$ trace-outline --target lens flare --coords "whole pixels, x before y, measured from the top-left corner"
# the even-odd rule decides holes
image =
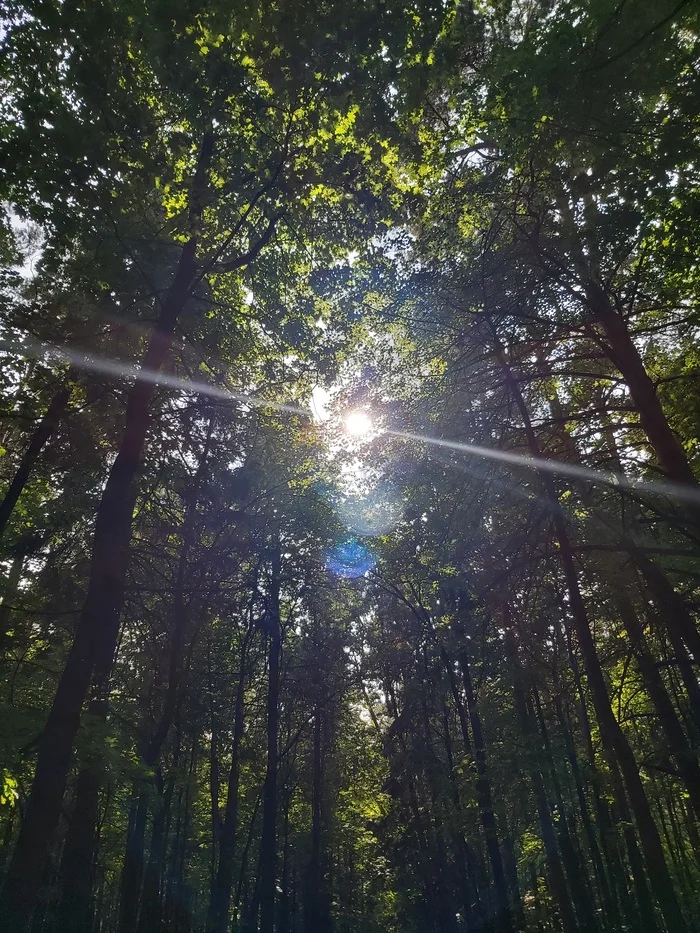
[[[347,538],[334,546],[328,556],[326,563],[328,570],[339,577],[347,579],[355,579],[363,576],[373,568],[376,562],[374,557],[363,543],[355,538]]]
[[[345,427],[348,434],[358,437],[368,434],[372,429],[372,422],[369,416],[366,412],[359,410],[349,413],[345,420]]]

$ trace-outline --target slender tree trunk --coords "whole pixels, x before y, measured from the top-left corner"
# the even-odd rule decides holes
[[[499,843],[490,782],[487,766],[485,742],[467,655],[464,645],[465,641],[465,632],[461,619],[456,630],[461,642],[457,658],[462,677],[471,729],[474,742],[474,751],[477,774],[476,792],[485,839],[493,876],[496,898],[497,917],[495,922],[498,929],[505,932],[513,930],[513,925],[509,902],[508,888]]]
[[[598,882],[601,900],[606,917],[612,927],[619,924],[619,906],[612,893],[604,866],[599,845],[596,838],[585,793],[583,780],[568,722],[563,710],[560,697],[555,698],[555,708],[557,716],[564,738],[568,761],[572,772],[581,819],[596,878]]]
[[[531,750],[528,759],[528,770],[537,808],[546,859],[550,888],[558,908],[563,930],[567,933],[573,933],[579,929],[567,889],[565,876],[561,865],[551,813],[541,773],[538,764],[531,758]],[[528,708],[517,646],[509,621],[506,628],[506,646],[512,667],[515,705],[522,733],[528,745],[534,739],[535,731]]]
[[[479,892],[474,886],[475,879],[471,879],[468,864],[469,860],[468,847],[460,830],[453,826],[451,833],[452,843],[456,867],[457,881],[460,892],[466,928],[470,931],[479,929],[481,925],[481,918],[477,919],[476,912],[471,905],[479,901]],[[452,801],[455,813],[459,813],[462,808],[458,786],[455,779],[454,764],[454,757],[450,733],[449,714],[446,703],[443,712],[443,732],[448,776]],[[516,887],[518,891],[517,904],[520,909],[516,911],[519,918],[522,912],[516,874]]]
[[[312,810],[311,851],[307,869],[304,914],[304,933],[330,933],[330,919],[324,885],[322,858],[322,808],[323,774],[322,719],[322,707],[317,703],[314,715],[312,773]]]
[[[434,862],[424,826],[423,814],[425,809],[420,802],[413,773],[409,770],[405,781],[407,804],[413,823],[417,846],[416,860],[418,864],[424,893],[424,912],[422,920],[423,927],[427,930],[434,930],[436,926],[436,919],[439,915],[438,898]],[[386,696],[387,710],[396,724],[400,718],[398,705],[392,683],[387,679],[384,687]],[[397,742],[403,759],[409,758],[407,745],[401,733],[397,731]]]
[[[455,904],[455,881],[448,863],[445,834],[444,803],[438,776],[441,769],[441,763],[434,750],[431,733],[431,723],[427,700],[429,664],[424,649],[422,659],[424,667],[424,676],[420,691],[422,731],[416,738],[424,745],[426,752],[426,763],[423,768],[426,782],[430,795],[430,802],[428,822],[429,843],[435,868],[435,872],[438,914],[436,918],[438,929],[443,933],[456,933],[457,927]]]
[[[238,824],[238,805],[240,769],[240,749],[244,730],[245,692],[247,653],[247,645],[252,632],[252,619],[243,641],[236,692],[233,729],[231,766],[228,779],[227,796],[224,820],[220,830],[218,865],[212,888],[207,921],[207,933],[225,933],[228,927],[231,898],[233,888],[235,847]]]
[[[118,454],[111,468],[97,513],[87,596],[80,617],[76,633],[40,742],[35,774],[21,830],[0,899],[0,929],[9,933],[24,933],[30,926],[37,892],[42,884],[43,871],[58,821],[82,707],[88,692],[94,667],[110,658],[108,670],[116,648],[128,561],[132,519],[137,490],[135,484],[150,420],[150,405],[154,391],[152,378],[137,378],[128,395],[124,433]],[[197,272],[196,256],[197,246],[196,223],[193,234],[182,250],[174,279],[163,304],[142,363],[141,373],[158,373],[172,345],[176,321],[187,300]],[[207,134],[202,145],[194,184],[194,193],[203,192],[213,148],[213,136]],[[98,689],[107,690],[104,678]],[[195,196],[192,203],[198,203],[201,197]]]
[[[120,890],[118,924],[118,933],[134,933],[136,927],[142,879],[145,847],[145,835],[148,811],[148,801],[145,789],[141,788],[132,800],[129,816],[126,845],[120,881]]]
[[[263,819],[260,849],[260,933],[273,933],[275,914],[276,868],[277,856],[277,813],[278,793],[277,784],[281,636],[280,601],[280,548],[278,540],[274,546],[271,563],[271,576],[268,600],[267,626],[268,630],[268,686],[267,709],[267,757],[266,774],[263,795]]]
[[[484,892],[480,883],[483,879],[483,871],[478,870],[473,850],[459,833],[460,844],[464,846],[467,870],[467,876],[472,879],[474,894],[473,909],[465,911],[467,916],[472,915],[474,928],[479,931],[486,923],[483,913]],[[456,711],[465,752],[470,759],[474,758],[473,750],[469,732],[468,719],[463,700],[458,688],[452,663],[444,647],[440,645],[440,652]],[[520,899],[516,878],[515,888],[511,884],[516,920],[520,912],[518,906]],[[457,792],[456,802],[459,810],[459,796]]]
[[[573,832],[566,814],[563,797],[552,750],[547,727],[538,692],[535,686],[531,683],[531,691],[534,698],[534,707],[530,712],[532,720],[538,723],[546,764],[549,771],[551,786],[553,790],[557,813],[556,824],[557,836],[568,883],[574,903],[577,918],[584,930],[596,931],[598,926],[594,913],[594,906],[587,873],[574,844]]]
[[[601,849],[605,858],[612,889],[617,892],[622,911],[631,929],[642,929],[645,923],[651,923],[651,929],[656,930],[651,903],[644,875],[634,877],[639,886],[643,887],[644,903],[649,903],[648,919],[642,921],[629,885],[629,871],[625,865],[615,832],[616,826],[623,825],[622,834],[630,856],[630,864],[634,866],[641,864],[633,828],[627,810],[627,806],[616,765],[612,771],[614,792],[621,796],[614,809],[614,817],[608,804],[603,798],[600,773],[597,768],[587,707],[578,660],[567,637],[568,653],[579,699],[581,725],[588,757],[588,765],[591,775],[591,788],[600,831]],[[562,614],[564,618],[568,607],[562,603]]]
[[[686,690],[696,736],[700,736],[700,685],[698,678],[700,671],[700,639],[696,625],[684,601],[675,590],[662,570],[645,556],[635,552],[633,556],[644,583],[644,588],[653,601],[655,610],[652,618],[665,629],[674,652],[676,665]]]
[[[700,730],[700,687],[696,670],[687,652],[691,651],[696,665],[700,663],[700,634],[684,600],[676,591],[660,567],[643,554],[629,535],[623,533],[618,536],[619,549],[629,554],[657,608],[658,616],[667,632],[676,654],[676,661],[687,691],[690,704],[697,726]],[[606,424],[606,437],[609,451],[618,472],[623,471],[613,433]],[[563,430],[562,439],[569,457],[577,464],[581,461],[577,447],[569,434]],[[554,418],[563,424],[564,414],[556,394],[550,401],[550,408]],[[586,484],[577,484],[582,501],[592,509],[596,506]],[[612,575],[603,569],[602,576],[607,579],[613,593],[618,589],[617,573]],[[632,604],[624,595],[619,596],[629,605],[629,610],[622,609],[625,619],[636,613]],[[645,640],[642,633],[641,641],[637,633],[628,630],[629,639],[639,647]]]
[[[669,424],[656,391],[654,384],[648,374],[623,318],[611,305],[608,296],[598,285],[590,284],[589,289],[589,300],[608,341],[610,358],[622,375],[629,389],[632,399],[639,414],[641,425],[647,436],[659,463],[670,479],[680,484],[696,486],[697,481],[681,444]]]
[[[652,701],[669,749],[675,761],[697,817],[700,818],[700,767],[687,739],[657,665],[648,648],[642,625],[632,604],[622,596],[618,595],[615,599],[622,620],[636,654],[639,670],[648,693]]]
[[[161,795],[154,813],[149,858],[144,875],[140,915],[137,929],[139,933],[158,933],[161,927],[163,906],[163,881],[166,864],[167,838],[166,830],[169,820],[169,813],[173,790],[173,780],[171,777]]]
[[[603,743],[610,760],[611,770],[616,770],[618,763],[638,830],[651,887],[670,931],[682,933],[687,929],[675,892],[666,861],[657,826],[653,818],[631,747],[612,710],[607,687],[597,654],[580,588],[571,545],[563,516],[550,475],[540,470],[540,477],[546,497],[552,506],[554,527],[569,598],[570,612],[582,654]],[[496,354],[507,385],[522,417],[530,453],[533,457],[541,458],[541,453],[526,405],[516,379],[505,360],[501,350],[497,347]]]
[[[287,786],[283,808],[284,813],[283,825],[281,883],[280,884],[281,890],[278,908],[278,933],[291,933],[292,911],[291,912],[292,898],[290,889],[292,884],[290,841],[290,811],[293,790]]]
[[[90,933],[93,925],[94,910],[93,883],[95,873],[94,866],[98,846],[99,792],[102,782],[102,763],[96,757],[91,761],[86,762],[79,770],[75,791],[75,802],[64,844],[64,852],[61,867],[62,888],[58,927],[62,933]]]
[[[6,493],[0,504],[0,539],[2,538],[17,502],[44,447],[55,431],[68,405],[71,394],[71,381],[74,375],[72,369],[69,369],[63,384],[53,396],[45,413],[37,426]]]
[[[248,858],[253,841],[256,824],[262,801],[262,795],[258,794],[248,828],[246,839],[241,855],[240,865],[234,898],[234,910],[236,914],[242,915],[247,919],[249,912],[248,906],[245,902],[244,893]],[[246,920],[236,924],[235,929],[243,930],[246,926]],[[252,907],[253,912],[257,915],[257,895],[254,896],[255,903]]]

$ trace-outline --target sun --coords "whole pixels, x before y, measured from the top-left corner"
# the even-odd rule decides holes
[[[368,434],[372,429],[372,423],[370,417],[365,411],[357,410],[348,414],[345,419],[345,430],[351,435],[359,437]]]

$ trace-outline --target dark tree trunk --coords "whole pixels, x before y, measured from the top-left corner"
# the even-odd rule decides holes
[[[569,825],[560,784],[552,751],[546,722],[536,687],[531,682],[531,690],[534,700],[534,708],[530,710],[530,717],[538,723],[542,746],[553,792],[557,810],[556,824],[557,836],[568,883],[574,903],[577,919],[584,930],[596,931],[599,927],[594,914],[594,904],[585,867],[582,863],[574,843],[573,830]]]
[[[569,540],[560,514],[555,512],[555,523],[576,632],[581,649],[604,748],[615,759],[610,766],[616,768],[618,762],[639,833],[651,886],[669,928],[679,932],[687,929],[678,904],[659,836],[630,745],[613,713],[607,688],[595,647],[580,591]]]
[[[132,801],[130,808],[125,852],[120,882],[118,929],[119,933],[133,933],[136,928],[143,870],[145,846],[145,835],[148,812],[148,801],[145,789],[141,789]]]
[[[75,789],[75,803],[64,845],[64,853],[61,867],[62,889],[58,927],[60,933],[88,933],[92,930],[94,913],[93,888],[95,858],[97,853],[99,801],[99,789],[101,784],[100,763],[95,761],[87,763],[80,769]]]
[[[465,641],[465,632],[460,619],[457,630],[461,642],[457,658],[462,677],[473,742],[475,761],[477,773],[476,793],[483,830],[494,882],[497,915],[495,919],[495,925],[498,930],[504,932],[513,930],[513,923],[510,909],[508,887],[500,849],[490,781],[487,764],[485,742],[467,655],[464,645]]]
[[[283,824],[281,883],[280,884],[281,890],[278,907],[278,933],[291,933],[292,913],[292,894],[290,889],[293,883],[291,867],[290,836],[290,810],[293,791],[291,787],[287,787],[283,809],[284,813]]]
[[[700,736],[700,684],[698,680],[700,669],[700,637],[696,624],[689,611],[685,601],[676,591],[660,567],[636,550],[633,555],[644,583],[644,588],[653,601],[656,610],[655,620],[660,623],[666,631],[675,656],[675,662],[686,690],[696,736]]]
[[[607,338],[610,358],[624,378],[640,418],[640,422],[660,465],[670,479],[680,484],[696,486],[697,482],[682,446],[669,424],[656,391],[654,384],[648,374],[623,318],[611,305],[607,295],[600,287],[592,284],[589,288],[589,301]]]
[[[15,506],[45,445],[54,433],[68,405],[71,394],[71,381],[73,373],[69,370],[64,383],[54,395],[43,417],[37,426],[6,493],[0,504],[0,539],[2,538]]]
[[[248,641],[252,632],[252,621],[243,640],[235,702],[233,730],[231,767],[229,773],[225,813],[223,823],[220,830],[218,864],[212,887],[207,923],[207,933],[224,933],[228,928],[231,898],[233,888],[235,847],[238,824],[238,803],[240,768],[240,750],[244,727],[244,711],[247,652]]]
[[[439,913],[438,897],[433,856],[427,837],[423,816],[425,809],[420,802],[413,773],[409,771],[405,777],[405,785],[407,806],[411,815],[417,847],[416,860],[420,868],[420,873],[424,895],[424,904],[423,925],[426,930],[434,930]],[[395,723],[399,722],[399,709],[392,683],[387,679],[385,687],[387,710],[393,718]],[[398,746],[404,759],[408,758],[407,744],[400,731],[396,731]]]
[[[622,620],[636,654],[639,670],[648,693],[652,701],[669,749],[675,761],[697,817],[700,818],[700,767],[687,739],[657,665],[648,648],[642,625],[632,604],[622,596],[617,596],[615,600]]]
[[[265,782],[263,792],[263,817],[260,850],[260,933],[274,933],[277,849],[277,820],[278,798],[277,777],[278,755],[279,707],[281,640],[280,597],[280,550],[279,541],[274,545],[271,563],[271,574],[266,625],[268,632],[268,685],[267,708],[267,758]]]
[[[555,698],[555,707],[558,719],[564,738],[568,761],[573,775],[580,816],[599,889],[602,904],[607,918],[611,926],[619,925],[619,906],[611,890],[591,818],[584,788],[584,783],[568,721],[563,710],[560,697]]]
[[[683,933],[688,929],[680,909],[666,861],[658,830],[652,815],[631,747],[613,712],[606,684],[591,632],[588,617],[579,586],[572,548],[551,475],[540,470],[540,477],[545,495],[552,506],[554,528],[569,598],[569,608],[582,655],[603,744],[610,761],[611,771],[617,771],[618,764],[638,830],[651,887],[669,929]],[[529,449],[532,456],[541,459],[541,453],[526,405],[516,380],[504,359],[501,351],[497,348],[497,356],[506,382],[523,420]],[[618,788],[618,804],[623,805],[624,792]]]
[[[323,874],[322,853],[322,808],[323,774],[322,719],[322,708],[317,704],[314,715],[312,773],[312,809],[311,852],[307,868],[304,904],[304,933],[330,933],[331,926]]]
[[[616,825],[622,823],[624,837],[628,850],[633,850],[629,862],[634,865],[639,863],[638,852],[634,832],[629,819],[623,819],[622,814],[627,814],[627,805],[622,791],[622,807],[617,806],[615,820],[608,804],[603,798],[601,776],[596,764],[591,728],[578,660],[573,650],[567,633],[567,643],[571,668],[573,673],[580,705],[580,721],[588,757],[588,766],[591,776],[591,787],[600,835],[601,847],[606,863],[608,876],[611,880],[611,887],[616,893],[626,919],[631,929],[641,929],[644,925],[632,897],[632,893],[628,881],[629,872],[625,864],[615,832]],[[562,603],[562,613],[564,617],[568,607]],[[646,879],[642,876],[640,880],[646,888]],[[620,784],[618,780],[615,786],[619,792]],[[653,929],[657,929],[651,917]]]
[[[479,929],[483,924],[483,920],[472,905],[477,903],[479,899],[479,892],[475,885],[475,879],[471,878],[469,867],[469,856],[468,847],[462,834],[457,828],[453,827],[451,833],[452,845],[456,868],[457,883],[459,888],[466,927],[469,931]],[[450,732],[448,708],[446,704],[443,711],[443,732],[446,755],[447,770],[452,801],[456,813],[459,813],[462,807],[454,770],[454,757]],[[521,908],[515,912],[519,917],[522,913],[516,871],[515,878],[515,887],[518,892],[517,905]]]
[[[161,751],[175,716],[181,686],[183,645],[188,615],[184,591],[187,562],[193,535],[197,492],[208,450],[206,448],[194,486],[193,498],[187,510],[183,531],[183,544],[180,554],[172,608],[173,626],[169,660],[168,682],[164,706],[153,736],[143,754],[144,763],[152,770],[157,765]],[[98,760],[81,769],[76,796],[75,810],[81,814],[80,825],[84,824],[85,814],[90,813],[97,819],[99,794],[102,782],[102,770]],[[143,828],[139,828],[140,836],[126,841],[130,851],[124,862],[123,870],[129,877],[127,902],[135,895],[136,901],[125,906],[124,923],[134,919],[143,873],[144,839]],[[92,714],[104,722],[107,716],[106,694],[112,655],[97,662],[95,693],[99,693],[90,703]],[[81,878],[76,888],[71,887],[74,875],[64,877],[64,901],[70,904],[78,916],[88,916],[88,905],[78,908],[78,902],[82,897],[92,898]],[[88,843],[95,833],[83,825],[83,838],[68,836],[65,847]],[[85,862],[90,856],[89,851],[83,854],[75,853],[70,859]],[[147,794],[142,797],[144,804],[148,799]],[[140,818],[145,819],[145,812]]]
[[[163,905],[163,881],[166,864],[167,828],[174,781],[171,779],[162,793],[154,812],[149,858],[144,872],[140,914],[137,929],[139,933],[159,933],[161,928]]]
[[[473,760],[473,751],[469,731],[467,715],[461,695],[458,689],[452,665],[445,649],[441,646],[440,651],[457,714],[465,752],[469,758]],[[466,916],[473,915],[473,927],[479,931],[486,923],[483,913],[483,904],[484,896],[479,883],[483,873],[477,870],[476,861],[472,849],[460,834],[460,843],[464,846],[468,875],[472,880],[474,891],[473,910],[466,910]],[[459,808],[459,796],[457,791],[456,802]]]
[[[150,405],[154,391],[153,379],[138,377],[128,395],[124,433],[118,454],[110,471],[96,516],[88,590],[73,643],[41,738],[34,778],[21,829],[0,900],[0,929],[13,933],[24,933],[30,926],[37,892],[41,887],[44,869],[59,817],[82,707],[87,695],[95,665],[110,669],[117,642],[128,560],[133,510],[137,492],[135,484],[150,420]],[[141,372],[151,374],[160,370],[171,347],[176,320],[187,301],[197,270],[196,258],[197,240],[194,235],[183,247],[173,282],[163,304],[142,363]],[[213,137],[207,133],[201,149],[194,186],[197,191],[203,190],[213,147]],[[102,682],[99,690],[106,690],[107,684]]]
[[[567,933],[573,933],[579,929],[567,889],[566,880],[561,864],[551,812],[539,766],[533,757],[531,748],[527,758],[529,775],[537,808],[545,854],[551,892],[558,907],[563,930]],[[509,621],[506,628],[506,645],[513,673],[514,697],[516,710],[523,736],[529,745],[536,736],[535,728],[528,707],[517,645]]]

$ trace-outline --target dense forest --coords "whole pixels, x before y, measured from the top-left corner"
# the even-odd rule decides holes
[[[0,932],[20,933],[698,933],[700,927],[700,4],[690,0],[186,0],[0,0]]]

